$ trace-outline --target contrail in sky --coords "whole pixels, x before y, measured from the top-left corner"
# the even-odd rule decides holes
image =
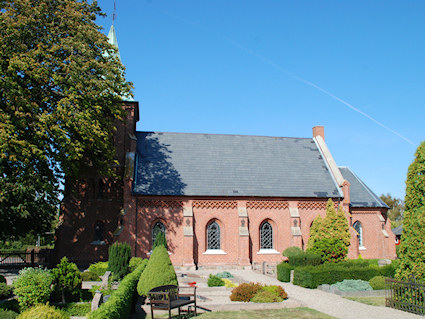
[[[173,14],[169,12],[163,12],[164,14],[181,21],[185,23],[215,34],[224,39],[228,42],[245,52],[259,59],[280,71],[305,84],[320,91],[335,100],[343,104],[351,109],[356,112],[360,114],[392,133],[399,137],[410,144],[416,147],[416,144],[412,141],[406,137],[382,123],[366,113],[357,108],[348,102],[314,83],[299,76],[289,71],[282,67],[278,64],[242,45],[230,38],[222,34],[215,31],[209,29],[196,23],[180,17]]]

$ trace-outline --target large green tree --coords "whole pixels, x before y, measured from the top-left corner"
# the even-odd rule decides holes
[[[64,179],[75,180],[88,167],[106,175],[111,174],[115,155],[112,140],[115,120],[123,118],[123,112],[120,106],[120,96],[128,96],[132,85],[125,80],[123,67],[115,53],[116,49],[111,46],[94,20],[102,14],[95,0],[91,4],[84,0],[0,0],[0,239],[20,233],[47,231],[56,212],[60,193],[60,184]]]
[[[333,200],[329,199],[327,203],[326,215],[323,219],[319,214],[315,219],[310,230],[310,235],[308,243],[308,250],[318,254],[322,256],[322,262],[337,262],[343,260],[347,256],[350,239],[349,224],[344,212],[340,206],[336,212]]]
[[[389,211],[388,212],[388,216],[391,221],[391,224],[393,228],[394,228],[402,224],[403,215],[404,211],[404,202],[403,200],[399,198],[393,197],[388,193],[386,194],[382,194],[380,197],[381,200],[390,207]]]
[[[397,274],[398,278],[406,280],[410,275],[414,275],[416,279],[425,282],[425,142],[422,142],[417,149],[415,154],[415,158],[408,169],[406,184],[406,189],[405,204],[406,210],[404,214],[403,225],[403,232],[401,238],[401,242],[399,254],[400,264]]]

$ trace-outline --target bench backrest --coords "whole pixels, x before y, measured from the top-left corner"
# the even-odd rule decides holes
[[[151,300],[167,300],[169,299],[171,301],[176,300],[178,299],[179,289],[177,286],[173,285],[166,285],[162,286],[159,286],[152,289],[148,292],[148,295]],[[167,293],[168,294],[163,294],[163,293]]]

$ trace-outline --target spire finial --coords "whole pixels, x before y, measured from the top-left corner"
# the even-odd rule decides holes
[[[112,24],[113,26],[116,16],[116,1],[114,0],[114,8],[112,18]]]

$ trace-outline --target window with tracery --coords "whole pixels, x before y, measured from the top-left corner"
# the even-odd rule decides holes
[[[208,225],[207,230],[207,249],[217,249],[215,250],[221,249],[221,248],[220,227],[216,221],[213,221]]]
[[[268,221],[261,223],[260,230],[260,249],[273,249],[273,229],[271,225]]]
[[[152,229],[152,245],[153,245],[159,232],[161,232],[165,234],[165,227],[163,223],[159,221],[155,223]]]
[[[357,231],[358,235],[359,243],[359,247],[363,247],[363,231],[361,223],[358,221],[356,221],[353,225],[354,229]]]

